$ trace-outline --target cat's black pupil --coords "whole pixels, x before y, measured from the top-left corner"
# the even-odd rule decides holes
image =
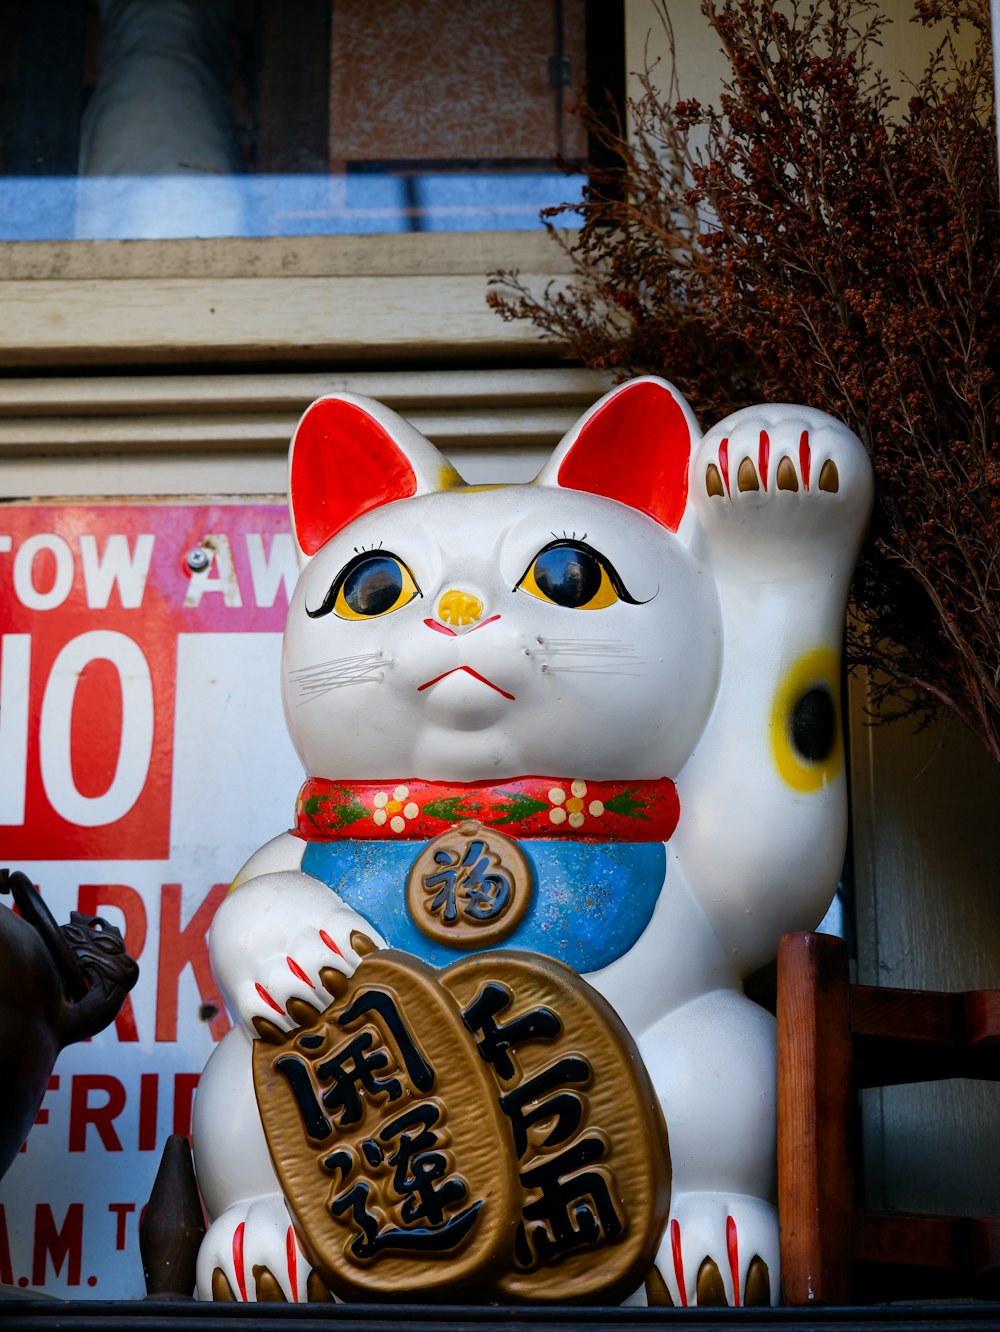
[[[357,614],[368,616],[375,616],[391,610],[398,600],[403,590],[402,572],[397,560],[388,557],[374,556],[353,568],[345,578],[343,588],[344,598],[349,608]]]
[[[597,593],[601,584],[601,564],[589,551],[573,546],[558,546],[542,552],[537,558],[534,565],[535,583],[544,595],[557,604],[566,607],[578,607],[586,605]]]

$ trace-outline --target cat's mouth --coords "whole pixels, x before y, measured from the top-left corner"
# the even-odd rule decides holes
[[[418,692],[426,690],[448,677],[458,672],[464,671],[481,683],[496,691],[505,698],[511,701],[515,701],[515,695],[505,690],[468,665],[463,665],[448,670],[418,686]]]

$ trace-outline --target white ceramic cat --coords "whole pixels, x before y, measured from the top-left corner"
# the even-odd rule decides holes
[[[872,478],[864,448],[844,426],[818,411],[781,404],[738,411],[700,439],[693,414],[669,383],[642,378],[611,391],[568,433],[534,484],[468,488],[419,432],[378,403],[344,394],[319,400],[303,416],[292,444],[289,501],[303,569],[289,612],[281,673],[290,734],[310,778],[375,784],[371,828],[402,828],[419,813],[408,782],[505,783],[529,774],[551,778],[549,818],[586,838],[606,814],[587,784],[673,780],[680,809],[675,833],[656,848],[664,870],[642,902],[624,878],[598,932],[578,929],[569,943],[554,928],[552,954],[573,966],[614,1006],[641,1050],[667,1120],[673,1168],[673,1197],[656,1264],[675,1304],[693,1304],[702,1260],[714,1259],[730,1304],[742,1302],[752,1259],[763,1259],[777,1300],[779,1260],[775,1207],[775,1039],[773,1018],[743,995],[741,980],[774,956],[782,932],[816,926],[834,893],[845,849],[846,799],[839,705],[839,651],[848,581],[871,504]],[[196,1100],[194,1134],[199,1183],[213,1219],[199,1257],[199,1295],[209,1299],[217,1268],[238,1298],[254,1298],[253,1268],[267,1267],[288,1299],[305,1299],[308,1262],[296,1245],[261,1127],[250,1074],[254,1023],[290,1030],[289,999],[327,1005],[320,968],[350,973],[359,962],[350,937],[359,929],[376,942],[414,948],[400,883],[395,903],[369,901],[351,869],[336,893],[314,873],[321,862],[336,880],[338,850],[321,854],[296,832],[279,835],[250,859],[216,917],[211,936],[212,964],[236,1023],[206,1068]],[[537,936],[510,942],[538,949]]]

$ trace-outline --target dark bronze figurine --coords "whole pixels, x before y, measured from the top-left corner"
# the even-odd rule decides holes
[[[24,873],[0,869],[0,893],[12,895],[17,911],[0,909],[0,1117],[0,1178],[6,1172],[32,1126],[57,1056],[65,1046],[97,1034],[113,1021],[139,974],[137,963],[125,953],[121,931],[101,919],[72,912],[69,925],[58,926],[33,884]]]

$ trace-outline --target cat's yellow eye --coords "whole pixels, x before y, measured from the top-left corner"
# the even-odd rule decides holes
[[[363,552],[348,563],[335,580],[322,605],[315,611],[306,610],[312,619],[332,611],[339,617],[348,620],[365,620],[379,617],[401,608],[421,594],[412,574],[404,562],[390,552],[379,550]]]
[[[543,601],[567,608],[593,610],[605,609],[620,600],[634,602],[611,564],[593,548],[578,540],[563,539],[550,543],[536,555],[516,586]]]

